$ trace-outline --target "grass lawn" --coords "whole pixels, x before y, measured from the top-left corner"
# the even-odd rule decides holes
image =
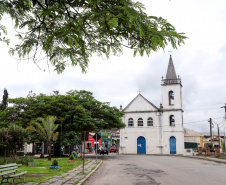
[[[48,158],[42,158],[34,159],[34,162],[37,162],[37,166],[33,167],[29,167],[24,165],[23,166],[19,168],[19,172],[27,171],[27,173],[25,179],[26,182],[43,182],[47,180],[52,178],[54,176],[61,175],[61,174],[73,169],[83,163],[83,161],[79,160],[75,160],[75,163],[72,163],[68,162],[68,157],[66,158],[53,158],[50,160],[52,161],[48,161]],[[60,170],[51,170],[50,167],[54,159],[56,159],[58,162],[59,167],[60,165]],[[15,184],[21,183],[24,181],[22,180],[15,180]]]

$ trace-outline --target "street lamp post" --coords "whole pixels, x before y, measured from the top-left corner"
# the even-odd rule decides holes
[[[65,118],[60,118],[61,122],[61,132],[60,145],[60,158],[61,158],[62,144],[62,122],[64,119]]]

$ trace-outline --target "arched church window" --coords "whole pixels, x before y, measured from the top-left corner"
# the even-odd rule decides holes
[[[175,126],[175,120],[174,115],[171,115],[170,118],[170,126]]]
[[[133,118],[129,118],[128,121],[128,125],[129,127],[134,126],[134,123]]]
[[[138,120],[138,126],[143,126],[143,120],[144,119],[140,118]]]
[[[153,126],[153,120],[150,116],[147,120],[147,126]]]
[[[169,93],[169,105],[174,105],[174,93],[175,92],[171,91]]]

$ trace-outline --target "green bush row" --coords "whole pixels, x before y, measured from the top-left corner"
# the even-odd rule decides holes
[[[26,157],[14,159],[10,158],[5,158],[1,157],[0,160],[0,165],[2,165],[6,164],[15,163],[24,165],[28,165],[28,162],[32,162],[34,161],[33,157],[26,156]]]

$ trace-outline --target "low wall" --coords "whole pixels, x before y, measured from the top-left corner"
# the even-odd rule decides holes
[[[194,152],[192,148],[188,148],[190,149],[184,149],[184,156],[190,156],[194,155]]]

